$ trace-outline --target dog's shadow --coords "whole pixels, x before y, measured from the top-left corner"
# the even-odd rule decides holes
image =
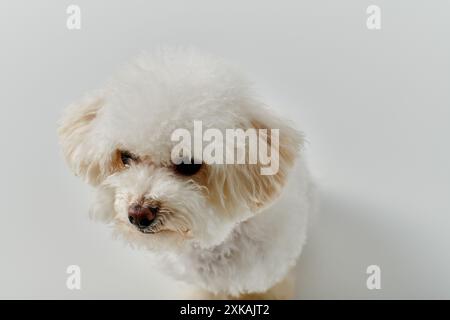
[[[405,257],[396,240],[399,236],[399,231],[381,218],[387,214],[381,214],[379,209],[372,205],[365,205],[353,200],[344,201],[339,196],[319,191],[319,200],[320,206],[316,217],[312,217],[308,240],[295,271],[297,276],[296,291],[296,299],[331,299],[382,298],[405,297],[402,293],[409,280],[404,273],[405,264],[403,260]],[[369,276],[366,272],[368,265],[378,265],[381,269],[381,290],[368,290],[366,283]]]

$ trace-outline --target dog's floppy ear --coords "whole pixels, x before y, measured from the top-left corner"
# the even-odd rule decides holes
[[[64,156],[71,170],[77,175],[82,177],[89,183],[93,185],[98,185],[107,174],[110,166],[115,155],[99,148],[99,139],[101,139],[95,132],[95,125],[99,112],[104,104],[104,96],[102,92],[97,92],[83,98],[80,102],[72,104],[68,107],[59,124],[58,133],[60,142]]]
[[[286,120],[283,120],[268,110],[262,112],[252,114],[250,122],[252,128],[256,129],[258,133],[258,150],[268,150],[262,153],[270,154],[271,163],[270,165],[262,163],[261,154],[258,155],[258,160],[256,165],[249,164],[239,167],[241,179],[240,180],[244,189],[243,191],[248,195],[247,199],[249,207],[255,211],[260,210],[272,202],[280,193],[285,184],[289,171],[293,166],[299,154],[300,149],[303,144],[303,137],[301,133],[293,128]]]
[[[244,204],[253,212],[258,212],[277,198],[285,184],[289,171],[293,167],[303,142],[303,137],[301,133],[290,126],[288,122],[279,118],[268,110],[259,106],[254,106],[252,114],[248,115],[247,120],[241,124],[241,129],[256,129],[258,137],[258,151],[263,147],[263,152],[271,158],[271,164],[262,163],[258,154],[257,164],[249,164],[249,155],[247,151],[247,162],[243,164],[226,164],[223,168],[211,166],[211,173],[208,187],[216,191],[209,194],[218,198],[213,200],[229,211],[233,211],[235,207]]]

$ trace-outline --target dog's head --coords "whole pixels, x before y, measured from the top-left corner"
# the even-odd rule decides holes
[[[236,225],[269,205],[279,195],[302,142],[301,135],[266,109],[263,105],[254,99],[247,84],[235,69],[221,61],[192,50],[162,50],[154,54],[141,56],[128,66],[101,90],[70,106],[60,124],[59,135],[64,155],[71,169],[97,189],[97,196],[92,208],[94,217],[113,222],[120,234],[132,242],[153,248],[172,247],[191,241],[203,247],[208,247],[221,243]],[[255,129],[258,149],[252,149],[246,144],[233,143],[227,139],[226,129]],[[269,165],[257,157],[256,163],[249,163],[256,150],[265,150],[277,164],[273,173],[264,174],[263,169]],[[213,156],[220,154],[220,147],[223,152],[224,163],[201,158],[203,154],[199,149]],[[231,152],[232,158],[240,152],[246,162],[231,163],[225,159]],[[175,160],[181,145],[182,155],[186,159],[185,149],[195,149],[186,160]],[[175,132],[180,131],[191,135],[191,141],[181,139]],[[224,142],[216,141],[218,147],[211,153],[211,143],[222,135]]]

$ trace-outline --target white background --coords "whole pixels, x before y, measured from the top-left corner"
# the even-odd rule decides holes
[[[61,157],[56,136],[56,123],[64,107],[90,90],[98,87],[123,63],[143,50],[150,50],[160,44],[192,45],[226,58],[242,67],[266,102],[291,117],[308,136],[307,154],[320,191],[321,209],[311,228],[309,240],[299,263],[297,298],[450,298],[450,154],[448,141],[450,134],[450,1],[377,0],[244,1],[60,1],[0,1],[0,141],[1,145],[0,186],[0,298],[174,298],[179,293],[178,284],[149,267],[145,252],[136,251],[113,239],[107,226],[90,221],[87,214],[92,191],[68,171]],[[77,263],[82,269],[82,291],[71,291],[66,288],[66,266]],[[382,12],[382,30],[372,32],[366,28],[366,8],[371,4],[380,5]],[[66,29],[66,8],[72,2],[82,9],[82,28],[76,32]],[[366,266],[378,264],[382,271],[382,290],[369,291],[366,287]]]

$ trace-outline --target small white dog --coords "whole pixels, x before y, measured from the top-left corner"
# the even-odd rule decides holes
[[[233,67],[222,61],[192,49],[162,49],[150,54],[143,54],[130,64],[101,90],[90,95],[69,107],[60,124],[59,135],[64,155],[72,170],[96,188],[97,194],[91,212],[94,217],[112,223],[119,236],[136,246],[148,248],[160,258],[159,266],[177,278],[195,285],[211,298],[291,298],[293,294],[293,281],[287,277],[299,256],[306,237],[307,217],[312,208],[312,187],[304,159],[300,154],[303,140],[302,135],[276,116],[254,97],[246,81]],[[231,164],[209,163],[201,161],[174,163],[172,154],[177,141],[173,141],[173,131],[183,128],[195,136],[194,121],[201,121],[203,128],[217,128],[221,133],[228,129],[259,129],[258,142],[271,151],[278,170],[272,174],[261,174],[263,162]],[[242,144],[232,145],[228,141],[223,145],[225,153],[243,151],[248,161],[251,149]],[[275,136],[268,134],[277,130],[279,134]]]

